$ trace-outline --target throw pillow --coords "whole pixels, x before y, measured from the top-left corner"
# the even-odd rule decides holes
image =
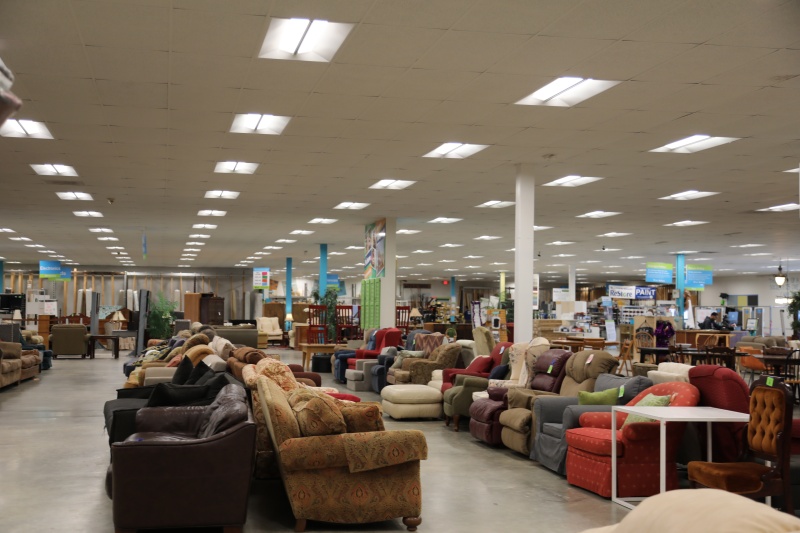
[[[579,405],[616,405],[619,394],[619,388],[612,388],[601,391],[595,392],[579,391],[578,395]]]
[[[490,373],[488,379],[493,380],[503,380],[508,373],[509,369],[509,365],[499,365],[494,367]]]
[[[202,384],[198,382],[202,377],[208,373],[213,373],[213,372],[208,365],[201,361],[194,368],[187,379],[183,384],[187,385]]]
[[[202,334],[195,334],[186,341],[183,345],[183,354],[191,348],[198,345],[207,345],[210,341],[206,335]]]
[[[256,374],[265,376],[274,382],[285,391],[290,391],[295,389],[299,386],[293,374],[287,365],[271,357],[267,357],[258,361],[255,367]]]
[[[491,357],[487,355],[480,356],[476,356],[466,369],[466,373],[485,373],[489,372],[491,367],[492,361]]]
[[[214,353],[210,346],[206,345],[199,345],[191,348],[185,352],[184,351],[185,358],[191,360],[193,365],[199,364],[206,356]]]
[[[424,358],[425,351],[415,351],[401,350],[395,358],[391,368],[397,369],[401,369],[402,367],[403,360],[407,358]]]
[[[304,388],[298,388],[288,395],[287,400],[297,419],[298,425],[303,436],[319,436],[346,433],[347,427],[344,418],[334,399],[326,394],[320,394]]]
[[[177,385],[183,385],[188,379],[194,368],[192,361],[188,357],[184,357],[179,363],[175,372],[173,375],[171,382]]]
[[[641,406],[669,406],[671,398],[671,396],[657,396],[650,393],[634,405]],[[633,423],[642,422],[654,422],[655,420],[639,415],[633,414],[628,414],[623,426]]]
[[[342,414],[346,424],[347,433],[353,433],[377,431],[384,431],[384,426],[381,405],[376,402],[368,402],[356,403],[343,401],[334,399]]]

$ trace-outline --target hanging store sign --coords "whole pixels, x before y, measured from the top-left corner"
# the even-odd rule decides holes
[[[652,287],[619,286],[618,286],[610,285],[608,287],[608,294],[610,298],[629,299],[652,300],[656,298],[656,288]]]
[[[713,268],[711,265],[691,264],[686,264],[686,282],[687,286],[691,284],[693,286],[700,286],[711,285],[713,282]]]
[[[60,261],[40,261],[39,264],[40,271],[39,272],[39,277],[43,279],[59,279],[61,276],[61,265]]]
[[[270,268],[253,268],[253,289],[270,289]]]
[[[646,262],[646,272],[645,281],[655,283],[662,283],[669,284],[673,282],[673,267],[672,263]]]

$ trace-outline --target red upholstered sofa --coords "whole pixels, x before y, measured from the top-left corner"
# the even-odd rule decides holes
[[[506,350],[512,346],[512,342],[504,342],[496,344],[491,353],[488,366],[484,372],[476,372],[472,371],[467,368],[460,369],[456,368],[443,369],[442,378],[443,382],[441,390],[442,394],[453,386],[457,375],[467,375],[475,377],[479,377],[488,378],[492,369],[500,365]],[[476,357],[470,365],[480,363],[479,357]]]
[[[611,497],[611,413],[584,413],[580,418],[581,427],[567,431],[566,435],[568,446],[566,465],[568,483],[589,490],[607,498]],[[617,453],[618,497],[643,497],[659,493],[659,436],[660,430],[658,422],[633,423],[621,428],[628,415],[620,412],[617,416],[617,427],[614,433],[617,440]],[[670,406],[697,406],[701,395],[694,385],[681,382],[668,382],[649,387],[626,405],[634,405],[648,394],[672,396]],[[668,490],[679,487],[675,457],[685,429],[685,423],[669,423],[667,427],[667,474],[666,485]]]
[[[743,379],[733,370],[716,365],[701,365],[689,369],[689,382],[698,388],[700,395],[699,405],[713,407],[745,413],[749,413],[749,405],[750,397],[749,388]],[[739,460],[744,442],[742,432],[747,425],[743,423],[713,423],[712,428],[712,448],[713,460],[717,462],[733,462]],[[702,450],[707,449],[703,443]],[[706,430],[702,426],[701,431]]]

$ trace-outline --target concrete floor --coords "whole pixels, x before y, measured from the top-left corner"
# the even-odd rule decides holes
[[[108,352],[99,350],[96,360],[59,359],[39,378],[0,391],[0,533],[82,532],[88,533],[113,531],[111,504],[104,491],[104,477],[110,459],[102,412],[104,401],[115,398],[115,390],[125,381],[121,369],[126,357],[114,361]],[[421,531],[455,531],[466,532],[535,530],[551,533],[571,533],[620,521],[627,511],[591,493],[568,485],[564,478],[507,449],[493,449],[473,439],[465,423],[457,434],[440,421],[396,421],[386,416],[386,429],[421,429],[428,439],[429,459],[422,462],[423,507]],[[252,487],[246,531],[293,531],[294,521],[280,481],[257,481]],[[400,520],[357,526],[343,526],[309,521],[308,532],[339,531],[405,531]],[[299,352],[280,351],[283,362],[299,362]],[[379,400],[377,393],[358,393],[364,400]],[[323,385],[333,385],[330,374],[323,374]]]

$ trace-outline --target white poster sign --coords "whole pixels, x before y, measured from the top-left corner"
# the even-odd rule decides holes
[[[617,338],[615,323],[613,320],[605,320],[606,334],[606,340],[609,342],[616,342]]]
[[[538,274],[533,274],[533,309],[538,311],[539,307],[539,291],[540,283]]]
[[[632,286],[621,286],[609,285],[608,289],[610,298],[627,299],[635,299],[635,291],[636,287]]]
[[[552,293],[554,302],[572,301],[572,296],[568,288],[553,288]]]

